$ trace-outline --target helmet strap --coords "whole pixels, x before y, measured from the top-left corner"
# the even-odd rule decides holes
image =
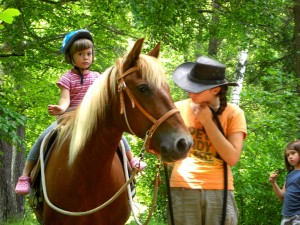
[[[81,84],[83,84],[83,75],[82,71],[79,67],[75,66],[74,67],[74,68],[78,73],[81,79]]]
[[[85,68],[80,68],[74,65],[73,60],[71,62],[74,67],[74,68],[78,73],[81,79],[81,84],[83,84],[83,72],[81,71],[88,70],[89,69],[91,65],[89,67]]]

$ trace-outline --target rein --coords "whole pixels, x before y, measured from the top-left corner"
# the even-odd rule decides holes
[[[161,124],[166,120],[173,115],[180,112],[179,111],[179,110],[175,108],[170,110],[158,119],[156,119],[149,114],[140,104],[136,99],[129,89],[127,87],[124,78],[128,75],[132,74],[134,72],[139,70],[136,66],[129,69],[123,73],[122,69],[122,64],[120,60],[117,61],[117,62],[119,70],[118,77],[118,91],[120,94],[120,114],[124,114],[127,125],[132,134],[136,135],[135,134],[132,130],[130,126],[127,118],[126,109],[124,101],[124,89],[132,104],[132,109],[136,105],[139,110],[153,123],[153,126],[147,131],[145,135],[144,146],[146,150],[146,151],[150,152],[150,140],[152,137],[155,131],[159,126]]]

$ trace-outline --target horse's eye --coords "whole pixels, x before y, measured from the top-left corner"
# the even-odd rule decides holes
[[[141,93],[146,94],[144,93],[149,93],[150,91],[150,89],[148,85],[144,84],[143,84],[139,86],[138,89]]]

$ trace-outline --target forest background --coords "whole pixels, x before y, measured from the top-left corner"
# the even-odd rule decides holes
[[[102,72],[111,65],[131,47],[133,42],[139,38],[145,37],[145,48],[151,49],[159,40],[162,46],[161,60],[166,72],[174,101],[187,98],[186,94],[176,87],[171,78],[172,71],[180,64],[187,61],[195,61],[196,57],[203,55],[213,57],[227,66],[226,75],[228,80],[240,83],[240,89],[231,89],[231,101],[237,103],[245,112],[248,128],[248,134],[240,161],[233,169],[235,181],[235,194],[239,212],[239,224],[279,224],[280,220],[281,203],[277,200],[268,179],[270,173],[275,170],[280,170],[278,182],[282,187],[286,173],[284,169],[283,151],[287,143],[300,138],[299,118],[300,114],[300,0],[208,0],[124,0],[118,1],[90,0],[0,0],[0,194],[0,224],[19,224],[15,222],[9,222],[13,218],[19,217],[29,210],[27,198],[15,195],[14,190],[17,178],[21,173],[27,153],[38,135],[56,119],[48,115],[47,104],[59,102],[59,90],[55,84],[62,74],[70,68],[65,62],[60,51],[62,39],[70,31],[80,29],[89,29],[94,36],[96,57],[91,69]],[[148,164],[143,176],[138,177],[136,200],[141,211],[141,219],[145,218],[152,199],[153,189],[152,184],[156,171],[156,157],[147,153],[145,160]],[[166,224],[166,186],[163,178],[155,211],[153,217],[152,224]],[[134,153],[138,155],[143,141],[127,134]],[[24,224],[37,224],[30,212]]]

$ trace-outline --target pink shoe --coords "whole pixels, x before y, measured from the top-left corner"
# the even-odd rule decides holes
[[[15,189],[15,193],[18,194],[26,195],[27,194],[30,192],[30,177],[26,176],[21,176],[18,178],[18,182]]]
[[[135,158],[132,158],[130,162],[131,167],[134,168],[134,167],[138,169],[140,171],[144,169],[147,165],[146,163]]]

